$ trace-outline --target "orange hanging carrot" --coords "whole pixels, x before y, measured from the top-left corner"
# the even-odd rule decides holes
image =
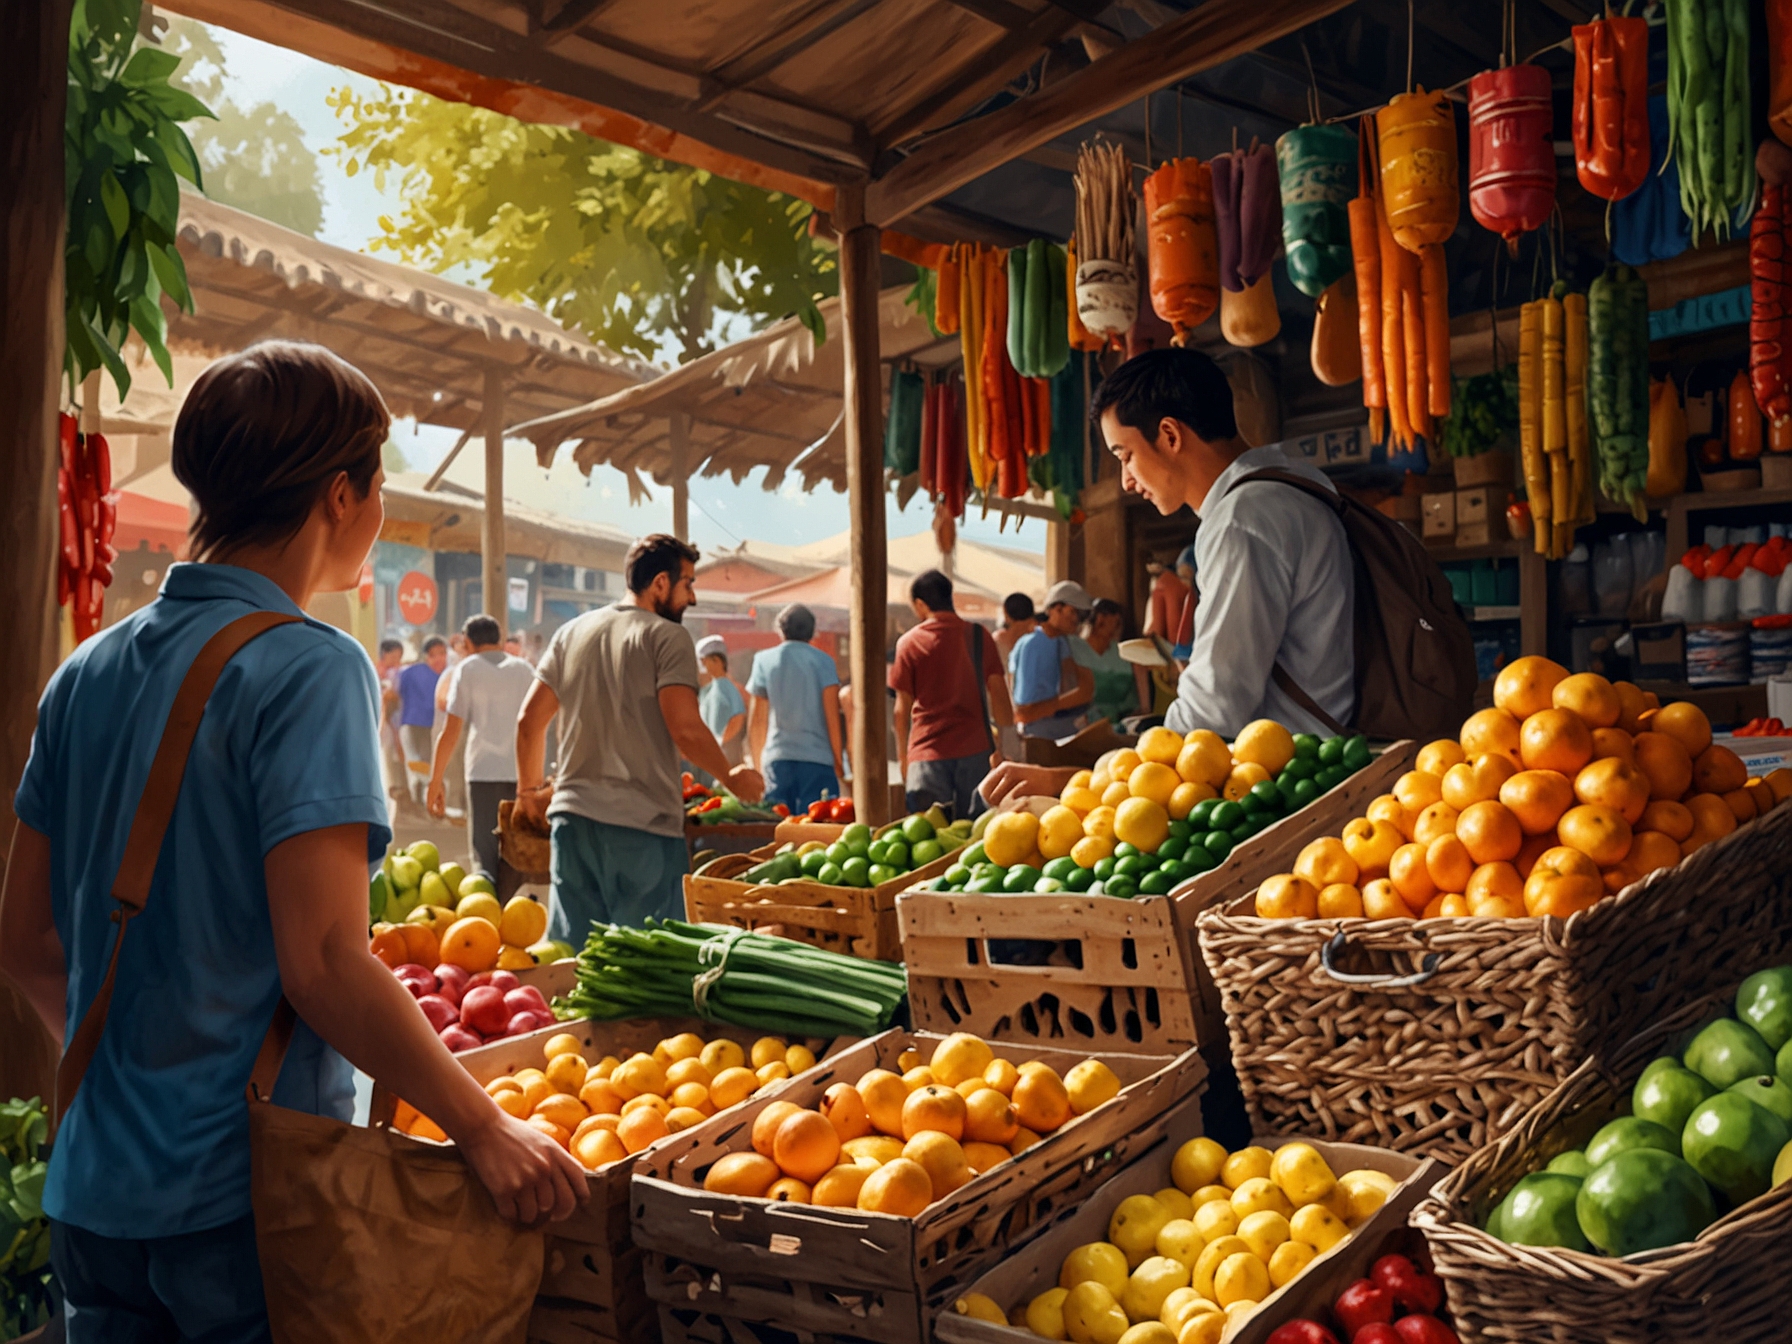
[[[1401,278],[1402,256],[1410,257],[1395,241],[1379,198],[1376,213],[1378,251],[1380,258],[1381,347],[1391,444],[1401,449],[1410,447],[1412,431],[1408,410],[1408,384],[1405,363],[1407,346],[1404,335]]]
[[[1450,415],[1452,388],[1447,276],[1443,247],[1437,244],[1426,245],[1420,254],[1420,283],[1424,316],[1428,386],[1428,409],[1432,418],[1440,420]]]
[[[939,266],[937,272],[935,299],[934,328],[943,334],[958,333],[960,323],[962,244],[953,244]]]
[[[1426,358],[1426,334],[1417,255],[1400,247],[1402,263],[1400,277],[1408,420],[1413,434],[1430,442],[1432,434],[1432,423],[1428,408],[1428,372]]]

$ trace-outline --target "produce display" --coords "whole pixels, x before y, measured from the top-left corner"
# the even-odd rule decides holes
[[[1671,141],[1670,158],[1679,165],[1682,205],[1696,237],[1710,230],[1723,240],[1755,195],[1756,182],[1750,125],[1750,41],[1748,0],[1668,0],[1666,29],[1668,56],[1667,99]]]
[[[393,968],[396,976],[415,999],[446,1047],[456,1053],[496,1041],[526,1034],[553,1025],[557,1019],[539,988],[522,985],[512,970],[469,971],[462,965],[445,961],[432,969],[421,963],[403,963]]]
[[[775,1100],[761,1110],[752,1127],[750,1149],[728,1153],[709,1167],[702,1188],[713,1192],[914,1217],[972,1180],[1114,1098],[1122,1090],[1119,1078],[1100,1060],[1085,1059],[1062,1077],[1041,1061],[1014,1065],[976,1035],[957,1033],[942,1040],[925,1063],[912,1048],[898,1059],[903,1073],[873,1068],[855,1083],[832,1084],[815,1110]]]
[[[546,938],[547,910],[540,903],[521,895],[500,906],[491,880],[482,874],[468,874],[456,863],[443,864],[433,842],[419,841],[388,855],[370,883],[371,951],[389,966],[453,964],[471,973],[497,969],[513,971],[572,957],[573,949],[565,943]]]
[[[104,434],[80,432],[77,417],[64,412],[58,416],[60,462],[57,472],[59,543],[57,562],[57,605],[69,607],[77,644],[101,628],[106,590],[112,583],[119,550],[112,542],[116,531],[118,494],[111,489],[111,454]]]
[[[1180,882],[1219,865],[1236,845],[1335,786],[1371,761],[1366,739],[1293,734],[1274,721],[1260,720],[1246,726],[1230,747],[1214,732],[1198,729],[1184,736],[1162,727],[1146,730],[1135,748],[1123,748],[1103,755],[1092,770],[1075,773],[1057,802],[1038,815],[1024,810],[984,815],[978,841],[927,890],[993,893],[1082,893],[1123,897],[1166,894]]]
[[[1644,494],[1648,465],[1649,396],[1647,353],[1649,340],[1647,284],[1631,266],[1614,265],[1592,283],[1587,301],[1590,362],[1586,384],[1600,488],[1607,496],[1629,506],[1639,521],[1646,521]]]
[[[804,880],[824,885],[865,888],[878,886],[940,859],[968,843],[974,825],[970,820],[951,821],[937,804],[927,812],[914,814],[875,832],[865,823],[848,824],[834,843],[816,841],[790,842],[780,847],[776,855],[741,874],[737,880],[762,886]]]
[[[1333,1301],[1330,1316],[1336,1332],[1321,1321],[1305,1318],[1285,1323],[1270,1334],[1267,1344],[1457,1344],[1457,1333],[1439,1317],[1444,1301],[1443,1281],[1405,1255],[1390,1254],[1379,1257],[1370,1268],[1369,1276],[1349,1283]]]
[[[1583,1148],[1559,1153],[1542,1169],[1520,1179],[1488,1216],[1484,1230],[1510,1243],[1628,1256],[1692,1240],[1722,1213],[1740,1206],[1792,1177],[1792,965],[1757,972],[1742,983],[1734,1003],[1735,1015],[1718,1017],[1696,1032],[1679,1055],[1662,1055],[1645,1067],[1633,1088],[1629,1111],[1601,1127]]]
[[[1293,1281],[1322,1255],[1345,1241],[1382,1206],[1398,1184],[1392,1176],[1370,1168],[1335,1174],[1322,1154],[1308,1142],[1288,1142],[1273,1150],[1255,1145],[1232,1152],[1203,1136],[1183,1143],[1171,1161],[1172,1184],[1153,1195],[1135,1194],[1121,1201],[1110,1217],[1106,1240],[1077,1247],[1061,1263],[1058,1285],[1013,1308],[1014,1322],[1047,1339],[1135,1344],[1219,1344],[1273,1292]],[[964,1314],[1008,1321],[998,1305],[985,1298],[965,1301]],[[1411,1269],[1411,1278],[1401,1280],[1423,1301],[1439,1281]]]
[[[836,954],[789,939],[681,922],[650,920],[644,929],[595,926],[579,958],[574,989],[561,1003],[567,1015],[604,1020],[696,1014],[719,1021],[810,1037],[869,1036],[888,1028],[908,989],[902,966]]]
[[[1144,181],[1150,292],[1154,312],[1180,334],[1187,333],[1210,317],[1218,306],[1220,297],[1219,245],[1215,220],[1211,166],[1192,158],[1167,160]]]
[[[790,816],[789,808],[782,804],[763,806],[744,803],[724,787],[711,788],[697,781],[689,771],[682,776],[682,793],[687,821],[703,825],[754,822],[776,822]]]
[[[1651,162],[1647,104],[1648,68],[1648,27],[1642,17],[1609,17],[1574,27],[1572,37],[1575,56],[1571,129],[1578,181],[1589,193],[1611,202],[1629,195],[1643,184]]]
[[[60,1298],[49,1262],[51,1238],[50,1220],[42,1208],[42,1195],[47,1175],[45,1143],[49,1133],[49,1111],[38,1097],[26,1100],[14,1098],[0,1105],[0,1337],[12,1339],[34,1332],[52,1317]]]
[[[1518,419],[1523,472],[1531,508],[1536,551],[1552,559],[1564,559],[1573,546],[1575,529],[1596,519],[1587,391],[1590,358],[1587,296],[1568,291],[1566,284],[1559,281],[1548,297],[1524,305],[1521,310],[1518,379]],[[1622,470],[1628,473],[1633,447],[1626,439]],[[1602,470],[1601,485],[1610,483]],[[1639,442],[1646,453],[1646,436]]]
[[[817,1057],[807,1046],[768,1036],[756,1041],[749,1050],[723,1036],[707,1041],[692,1032],[661,1039],[651,1053],[641,1052],[623,1060],[611,1055],[590,1064],[577,1037],[563,1032],[543,1042],[543,1068],[524,1069],[492,1079],[484,1089],[506,1113],[527,1121],[572,1153],[588,1170],[596,1170],[642,1150],[657,1140],[692,1126],[814,1065]],[[414,1136],[445,1140],[445,1134],[427,1117],[410,1110],[399,1126]]]
[[[1557,173],[1553,136],[1552,77],[1546,68],[1531,64],[1518,64],[1480,72],[1469,81],[1470,154],[1469,199],[1471,212],[1477,223],[1503,237],[1513,257],[1522,234],[1543,227],[1555,206]]]
[[[1494,706],[1470,716],[1457,739],[1435,741],[1422,749],[1412,770],[1337,837],[1315,840],[1302,850],[1290,872],[1271,877],[1256,892],[1255,912],[1266,919],[1572,916],[1661,868],[1667,867],[1792,797],[1792,769],[1754,779],[1734,751],[1713,742],[1709,721],[1697,706],[1683,702],[1661,705],[1653,694],[1532,656],[1513,661],[1495,678]]]

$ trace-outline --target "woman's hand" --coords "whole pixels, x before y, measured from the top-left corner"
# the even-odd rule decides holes
[[[1039,795],[1058,796],[1076,772],[1074,768],[1058,768],[1004,761],[995,766],[977,788],[988,807],[995,807],[1012,797]]]
[[[565,1219],[590,1196],[587,1175],[581,1163],[544,1133],[493,1106],[489,1122],[454,1138],[475,1174],[491,1193],[501,1217],[526,1226]]]

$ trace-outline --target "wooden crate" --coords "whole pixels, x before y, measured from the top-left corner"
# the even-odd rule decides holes
[[[1378,1212],[1292,1282],[1271,1294],[1243,1325],[1227,1334],[1228,1344],[1262,1344],[1279,1325],[1306,1315],[1323,1319],[1337,1293],[1352,1280],[1365,1276],[1375,1257],[1386,1252],[1390,1236],[1402,1236],[1408,1214],[1447,1171],[1442,1164],[1373,1148],[1313,1141],[1336,1173],[1367,1167],[1389,1173],[1401,1182]],[[1185,1103],[1173,1113],[1170,1128],[1162,1140],[1105,1183],[1087,1202],[1065,1210],[1046,1231],[964,1288],[987,1295],[1007,1312],[1057,1284],[1062,1259],[1077,1246],[1106,1239],[1108,1222],[1115,1208],[1128,1196],[1153,1193],[1171,1185],[1170,1164],[1178,1146],[1202,1133],[1200,1109]],[[1039,1338],[1023,1327],[1000,1325],[957,1315],[950,1301],[941,1304],[933,1336],[944,1344],[1026,1344]]]
[[[964,1029],[1002,1040],[1077,1043],[1096,1049],[1172,1052],[1227,1040],[1221,998],[1194,944],[1195,919],[1201,910],[1253,889],[1265,878],[1288,868],[1303,845],[1324,835],[1335,835],[1410,768],[1418,744],[1404,741],[1392,744],[1371,763],[1322,797],[1240,844],[1219,867],[1185,881],[1167,896],[1142,896],[1127,900],[1076,895],[1004,895],[907,891],[895,902],[904,958],[908,968],[912,1020],[917,1028],[945,1032]],[[1047,966],[1029,966],[995,961],[988,941],[1022,935],[1079,944],[1081,967],[1071,964],[1062,952]]]
[[[570,958],[563,961],[534,966],[515,972],[520,985],[534,985],[551,1005],[556,997],[563,997],[571,992],[576,981],[577,960]]]
[[[917,1218],[714,1194],[701,1189],[702,1176],[723,1153],[747,1149],[753,1121],[769,1098],[754,1098],[724,1115],[656,1144],[637,1161],[632,1193],[634,1241],[649,1252],[646,1279],[649,1296],[681,1315],[687,1339],[706,1315],[755,1325],[739,1338],[772,1338],[757,1327],[800,1332],[805,1339],[852,1339],[904,1344],[925,1340],[936,1307],[1037,1231],[1055,1211],[1080,1203],[1127,1160],[1162,1139],[1175,1103],[1201,1094],[1207,1072],[1197,1053],[1170,1056],[1098,1052],[1124,1084],[1119,1096],[929,1208]],[[894,1069],[899,1055],[912,1045],[928,1058],[941,1036],[895,1029],[845,1050],[787,1085],[778,1098],[813,1107],[833,1082],[854,1082],[873,1067]],[[1040,1059],[1063,1073],[1089,1055],[1084,1052],[992,1040],[998,1054],[1018,1062]]]

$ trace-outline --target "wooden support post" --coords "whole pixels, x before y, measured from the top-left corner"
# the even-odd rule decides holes
[[[668,432],[672,481],[672,533],[681,540],[689,542],[689,439],[690,423],[689,416],[682,412],[675,412],[669,418]]]
[[[1069,523],[1061,518],[1047,520],[1046,528],[1045,565],[1047,586],[1071,578],[1070,567],[1071,536]]]
[[[481,568],[483,601],[487,612],[498,621],[501,633],[509,632],[508,597],[503,493],[504,485],[503,439],[505,390],[501,371],[489,367],[486,372],[482,417],[484,441],[484,493],[481,529]]]
[[[1527,544],[1520,548],[1518,560],[1520,579],[1520,637],[1521,653],[1525,655],[1548,656],[1548,581],[1546,560]]]
[[[879,335],[880,229],[865,222],[863,184],[841,185],[837,199],[844,376],[844,422],[851,544],[850,672],[853,689],[849,742],[854,771],[854,809],[859,819],[875,825],[888,819],[891,811],[888,781],[886,723],[887,564],[883,478],[883,417]]]
[[[72,0],[40,0],[0,7],[0,32],[13,72],[0,88],[0,124],[6,127],[0,158],[6,192],[0,194],[0,415],[0,520],[8,546],[8,561],[0,567],[0,604],[14,622],[12,655],[0,662],[0,836],[13,836],[12,794],[29,753],[39,695],[56,661],[57,450],[57,387],[64,347],[63,307],[64,151],[68,47]],[[51,1096],[58,1050],[28,1002],[9,984],[0,985],[0,1096]]]

